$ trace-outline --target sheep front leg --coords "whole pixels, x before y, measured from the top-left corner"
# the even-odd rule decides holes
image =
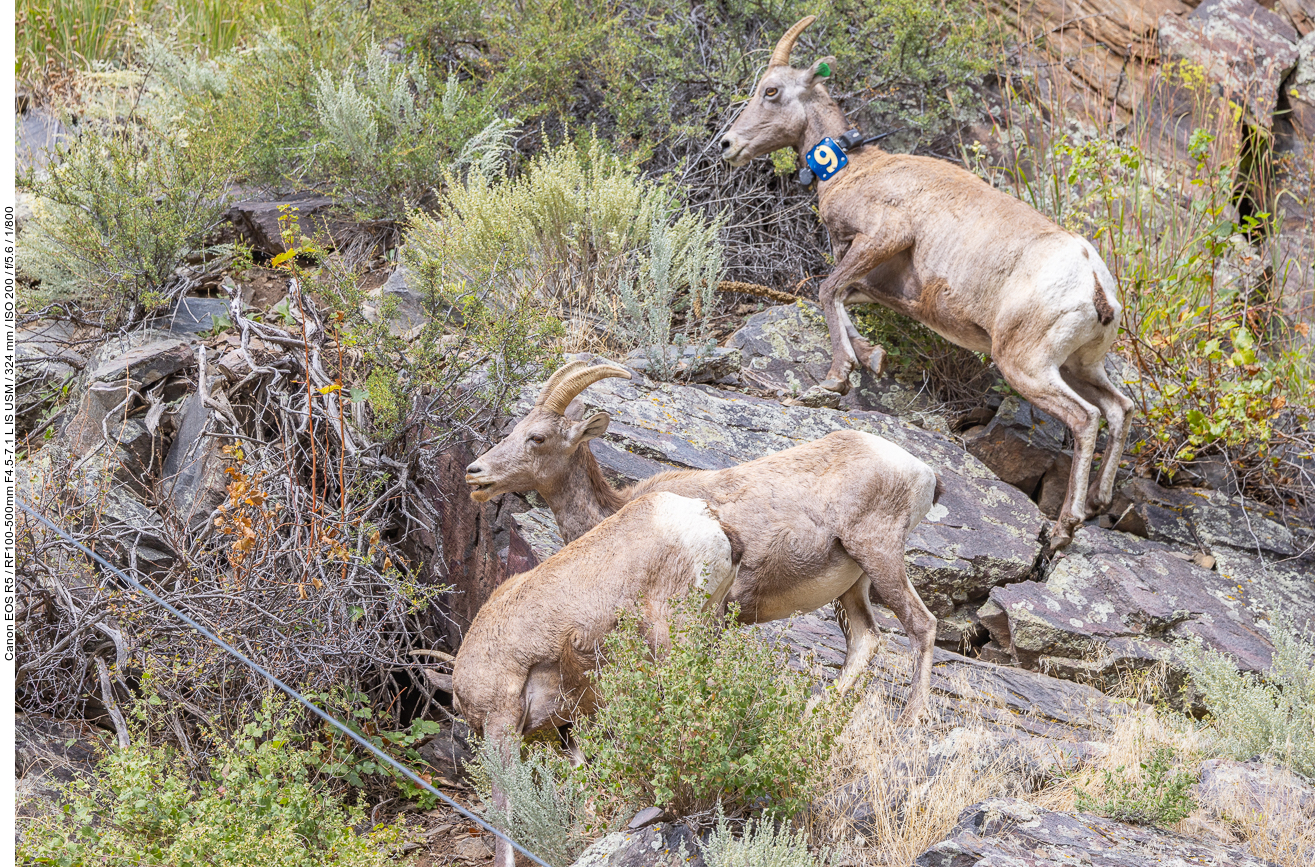
[[[884,360],[884,350],[863,340],[860,345],[866,358],[860,358],[850,334],[853,326],[844,307],[849,286],[886,260],[908,247],[911,242],[904,231],[883,233],[879,235],[857,234],[853,238],[832,272],[819,288],[819,304],[825,317],[832,346],[832,364],[825,380],[815,388],[845,394],[849,389],[849,374],[859,362],[871,368],[874,355],[878,371]],[[878,220],[884,229],[887,225],[902,225],[888,220]]]

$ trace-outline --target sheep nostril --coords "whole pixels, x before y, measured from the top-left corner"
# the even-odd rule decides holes
[[[723,150],[728,150],[732,145],[732,141],[728,138],[723,138],[721,141],[721,146]]]
[[[479,475],[482,471],[482,467],[477,463],[471,463],[466,469],[466,473],[470,475]]]

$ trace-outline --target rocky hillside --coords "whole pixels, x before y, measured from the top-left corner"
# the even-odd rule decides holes
[[[824,319],[809,297],[832,264],[811,193],[795,185],[789,151],[732,172],[707,146],[734,115],[772,41],[807,5],[494,5],[479,13],[383,0],[349,11],[321,1],[258,32],[197,42],[127,31],[92,71],[60,58],[35,6],[25,19],[19,131],[21,316],[16,341],[20,497],[114,567],[107,570],[40,523],[20,520],[17,693],[20,838],[29,863],[91,863],[140,851],[147,826],[160,863],[183,863],[190,834],[248,864],[282,851],[295,863],[491,863],[493,836],[270,696],[267,683],[153,604],[125,576],[180,607],[478,814],[501,822],[488,797],[489,760],[453,708],[450,655],[493,590],[562,547],[555,518],[535,494],[471,501],[464,468],[530,408],[547,375],[566,358],[610,358],[635,374],[591,385],[570,409],[612,416],[592,452],[616,486],[667,470],[727,468],[849,427],[889,439],[934,467],[944,492],[905,552],[911,581],[938,620],[930,718],[914,728],[894,724],[910,676],[905,639],[894,616],[879,608],[885,641],[860,692],[831,722],[839,732],[830,755],[808,756],[808,809],[781,817],[765,802],[735,805],[724,853],[715,815],[676,815],[660,801],[622,804],[541,744],[532,750],[530,833],[559,842],[553,866],[732,863],[921,865],[1206,863],[1295,867],[1315,860],[1315,702],[1315,427],[1310,325],[1315,316],[1315,4],[1310,0],[1096,0],[1018,5],[904,0],[838,5],[802,37],[796,57],[838,55],[834,93],[858,127],[891,133],[882,146],[955,160],[1096,244],[1120,279],[1124,322],[1106,370],[1138,407],[1114,502],[1053,556],[1045,537],[1066,489],[1073,447],[1066,428],[1015,395],[988,362],[887,311],[855,311],[858,328],[890,350],[888,374],[856,373],[844,398],[809,396],[831,362]],[[766,650],[753,676],[826,699],[844,659],[844,631],[830,608],[743,631]],[[776,861],[757,838],[779,818],[805,833]]]

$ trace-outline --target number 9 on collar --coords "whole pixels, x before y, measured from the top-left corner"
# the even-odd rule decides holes
[[[846,166],[848,161],[847,157],[839,145],[830,137],[824,139],[808,152],[806,156],[807,165],[815,175],[818,181],[826,181]]]

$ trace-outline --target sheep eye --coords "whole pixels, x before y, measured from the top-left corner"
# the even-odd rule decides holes
[[[773,98],[778,94],[778,89],[774,87],[765,89],[764,96],[768,98]]]
[[[545,437],[541,435],[535,434],[529,437],[530,442],[536,445],[542,445],[545,441]]]

